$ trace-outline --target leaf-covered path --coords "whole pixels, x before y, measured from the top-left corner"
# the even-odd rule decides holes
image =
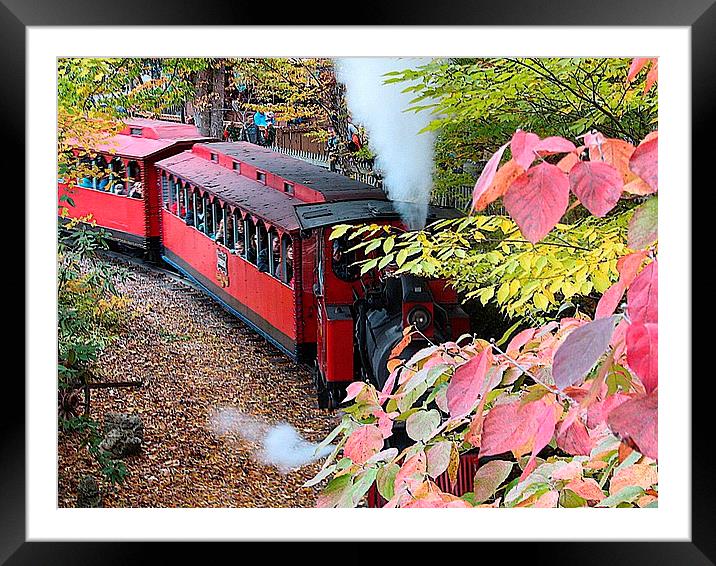
[[[308,440],[318,442],[337,424],[337,415],[317,408],[310,372],[296,365],[205,296],[172,275],[129,263],[132,278],[118,287],[130,301],[131,318],[121,336],[103,354],[97,369],[103,381],[144,380],[142,388],[102,389],[92,391],[91,418],[101,422],[104,414],[112,411],[138,414],[143,420],[145,441],[140,454],[126,459],[129,474],[123,484],[113,487],[101,482],[106,493],[103,505],[116,507],[313,507],[319,489],[300,486],[318,470],[319,464],[312,464],[284,475],[272,466],[265,466],[251,458],[251,446],[237,438],[214,436],[209,427],[209,416],[214,409],[228,406],[274,423],[289,422]],[[101,480],[100,468],[80,442],[80,433],[59,433],[59,507],[75,506],[77,481],[86,472]]]

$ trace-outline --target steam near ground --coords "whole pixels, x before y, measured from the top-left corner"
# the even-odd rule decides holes
[[[354,121],[363,125],[368,133],[371,147],[377,155],[376,164],[383,175],[386,192],[410,228],[416,229],[424,227],[432,183],[433,159],[435,135],[431,132],[419,133],[433,118],[429,111],[405,112],[415,94],[400,92],[413,83],[407,82],[384,84],[384,73],[422,66],[431,59],[401,58],[372,58],[357,57],[336,59],[337,78],[346,85],[346,99]],[[420,104],[426,104],[431,101],[424,101]]]
[[[261,464],[274,466],[282,473],[286,473],[328,456],[335,447],[331,445],[324,447],[317,451],[319,444],[310,442],[303,438],[297,430],[287,423],[272,424],[260,418],[244,413],[233,407],[215,409],[209,416],[209,427],[217,436],[238,435],[254,446],[252,457]]]

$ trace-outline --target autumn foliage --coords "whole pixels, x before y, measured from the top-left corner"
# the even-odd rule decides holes
[[[490,158],[475,186],[472,211],[481,211],[499,198],[524,238],[535,245],[549,235],[572,208],[583,206],[592,217],[604,218],[625,198],[631,206],[625,244],[616,263],[618,278],[605,284],[592,317],[580,313],[527,328],[501,342],[466,335],[453,342],[429,344],[406,361],[400,356],[409,342],[422,337],[409,329],[391,354],[390,375],[382,390],[361,381],[348,387],[346,415],[323,445],[337,441],[336,448],[312,483],[331,477],[317,505],[327,507],[356,506],[373,485],[387,502],[386,507],[612,507],[656,507],[658,498],[658,278],[657,237],[658,131],[654,131],[636,144],[592,131],[573,142],[559,136],[545,138],[519,130]],[[439,487],[436,479],[447,474],[450,484],[456,481],[460,453],[477,452],[480,462],[473,491],[458,497]],[[647,90],[656,79],[657,61],[634,60],[627,80],[648,69]],[[402,426],[411,442],[404,449],[386,448]],[[500,165],[509,147],[510,158]]]

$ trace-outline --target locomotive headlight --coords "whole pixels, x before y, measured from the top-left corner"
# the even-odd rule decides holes
[[[407,316],[407,320],[408,324],[415,326],[418,330],[423,331],[428,327],[431,321],[431,314],[423,307],[417,306],[410,311]]]

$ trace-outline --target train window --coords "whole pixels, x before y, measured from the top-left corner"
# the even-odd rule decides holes
[[[93,188],[104,191],[109,191],[110,185],[108,166],[103,156],[98,155],[94,163],[96,170],[96,175],[93,180]]]
[[[286,182],[283,183],[284,189],[284,193],[292,195],[294,194],[294,185],[290,183]]]
[[[333,240],[331,251],[331,261],[333,272],[339,279],[350,282],[358,280],[360,276],[360,269],[354,264],[361,259],[356,256],[356,251],[347,251],[349,247],[346,236]]]
[[[124,164],[119,157],[115,157],[109,164],[109,190],[115,194],[123,196],[127,194],[125,181],[124,180],[126,173]]]
[[[215,224],[216,226],[213,235],[214,240],[218,243],[227,247],[227,222],[226,209],[219,203],[214,203],[215,219]]]
[[[268,233],[265,227],[262,223],[257,223],[256,229],[257,251],[257,260],[256,264],[259,271],[268,272],[269,270],[269,255]]]
[[[142,128],[130,128],[130,135],[137,136],[141,136],[142,134]]]
[[[247,248],[246,243],[245,222],[239,212],[235,210],[235,233],[236,231],[234,251],[243,258],[246,259],[246,250]]]
[[[266,182],[266,175],[265,173],[261,171],[257,171],[256,174],[256,180],[264,184],[265,186]]]
[[[80,178],[77,186],[84,188],[94,188],[93,179],[93,175],[92,171],[93,167],[93,160],[87,156],[83,156],[79,161],[79,172]]]
[[[277,278],[290,286],[293,286],[293,246],[291,238],[287,235],[284,234],[281,239],[280,259],[274,273]]]
[[[234,171],[241,172],[241,166],[240,162],[233,161],[235,162],[232,163],[232,167]]]
[[[218,154],[214,153],[211,153],[211,161],[216,162],[218,162]]]
[[[234,213],[230,211],[227,206],[225,213],[225,217],[226,221],[225,226],[226,227],[225,234],[226,247],[231,251],[233,251],[235,247],[236,237],[236,229],[235,231],[236,224],[235,217]]]
[[[244,220],[245,238],[245,248],[246,252],[245,259],[251,263],[256,264],[257,256],[256,230],[253,222],[248,217]]]
[[[135,161],[130,161],[127,165],[127,196],[140,199],[143,198],[143,187],[141,181],[141,171],[137,162]]]

